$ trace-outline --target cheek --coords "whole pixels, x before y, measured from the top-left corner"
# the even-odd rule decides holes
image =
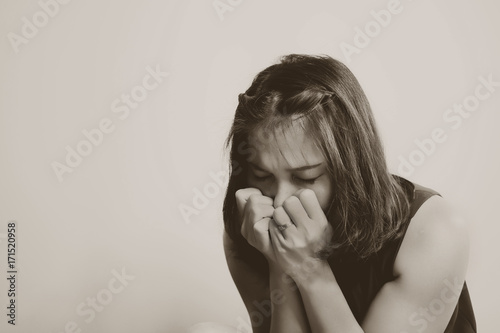
[[[321,183],[311,189],[315,192],[319,203],[322,209],[326,212],[331,202],[332,198],[332,187],[330,182],[324,182],[326,183]]]
[[[269,185],[266,185],[266,182],[258,181],[251,179],[253,178],[248,176],[247,179],[247,187],[255,188],[259,189],[262,193],[264,195],[269,197],[270,189]]]

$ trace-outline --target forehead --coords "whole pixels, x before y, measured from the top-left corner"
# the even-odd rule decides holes
[[[270,129],[264,127],[260,127],[253,131],[249,136],[249,146],[256,150],[256,155],[249,161],[270,169],[279,169],[281,168],[292,169],[308,165],[312,165],[321,163],[325,161],[324,156],[316,145],[314,139],[297,122],[293,122],[291,126],[284,127],[281,126]]]

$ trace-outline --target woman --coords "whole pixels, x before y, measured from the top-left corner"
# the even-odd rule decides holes
[[[342,332],[388,333],[393,332],[476,332],[475,320],[465,282],[468,254],[467,232],[462,220],[437,192],[389,173],[387,168],[383,150],[368,101],[355,77],[343,64],[327,56],[288,55],[258,74],[249,89],[239,96],[239,102],[227,144],[230,148],[231,172],[223,208],[225,229],[224,246],[229,270],[248,311],[254,332]]]

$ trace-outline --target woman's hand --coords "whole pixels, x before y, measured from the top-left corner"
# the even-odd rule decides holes
[[[295,280],[304,278],[315,269],[314,265],[320,261],[317,257],[317,253],[324,248],[330,242],[333,232],[332,227],[329,223],[313,191],[308,189],[301,189],[292,196],[285,200],[284,204],[274,210],[273,218],[275,222],[270,224],[271,243],[274,250],[277,262],[285,272]],[[277,226],[285,226],[289,226],[281,232]]]
[[[269,233],[270,222],[274,212],[273,199],[262,195],[261,191],[255,188],[245,188],[237,191],[235,195],[238,209],[242,223],[241,228],[241,234],[248,242],[251,245],[262,253],[270,263],[275,261],[274,253]]]

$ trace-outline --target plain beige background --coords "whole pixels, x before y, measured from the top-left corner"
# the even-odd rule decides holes
[[[385,9],[390,1],[258,1],[222,0],[230,9],[219,16],[211,1],[74,1],[51,8],[53,16],[45,21],[38,1],[0,1],[0,159],[0,271],[6,272],[6,225],[11,219],[18,222],[18,268],[17,327],[7,325],[6,309],[0,312],[1,332],[65,332],[74,325],[83,332],[184,332],[189,326],[206,321],[236,326],[248,317],[227,270],[221,244],[222,221],[220,212],[225,187],[212,178],[228,168],[222,146],[230,125],[239,93],[246,89],[254,75],[286,53],[326,53],[346,63],[358,78],[370,100],[385,144],[389,166],[397,174],[401,156],[407,158],[418,149],[414,141],[428,139],[435,128],[441,128],[446,137],[407,178],[437,191],[454,203],[470,223],[472,247],[467,279],[480,332],[496,332],[498,325],[500,226],[498,217],[499,187],[499,116],[500,94],[499,86],[455,129],[442,118],[447,109],[464,102],[475,90],[481,76],[500,82],[499,7],[496,1],[401,0],[399,13],[348,60],[341,50],[341,42],[353,44],[357,27],[362,29],[375,18],[370,12]],[[113,124],[113,132],[104,134],[102,140],[60,183],[52,166],[53,162],[65,163],[67,145],[74,150],[85,137],[81,131],[95,129],[106,117]],[[170,73],[123,120],[112,110],[112,102],[133,91],[138,94],[148,68]],[[21,37],[26,20],[33,22],[33,15],[40,26],[35,34],[14,48],[10,40],[14,34]],[[119,285],[112,272],[124,269],[130,278],[119,292],[111,293]],[[90,321],[88,301],[94,298],[105,303]],[[7,280],[0,279],[0,304],[7,304]],[[179,209],[188,206],[197,212],[186,219]],[[207,190],[206,202],[198,197]],[[78,314],[78,310],[87,309],[87,315]]]

